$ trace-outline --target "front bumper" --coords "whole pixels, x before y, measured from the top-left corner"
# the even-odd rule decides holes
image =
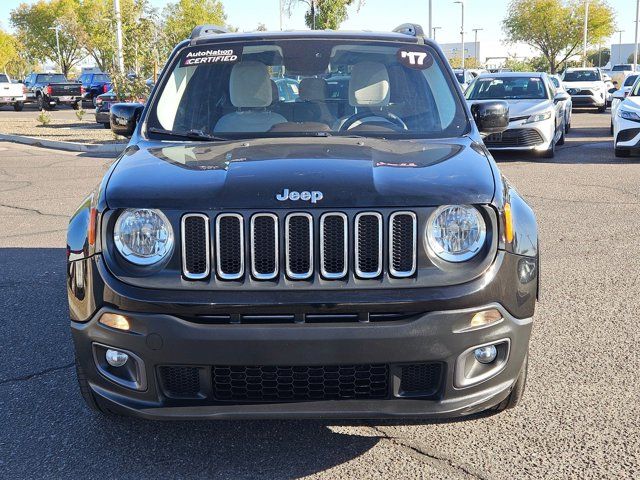
[[[501,140],[493,142],[491,140],[493,136],[490,136],[485,139],[485,144],[490,151],[543,151],[550,148],[552,140],[555,135],[555,129],[554,118],[529,124],[522,123],[524,121],[511,122],[508,129],[497,136]]]
[[[112,309],[103,309],[86,324],[72,322],[72,331],[78,359],[87,373],[91,389],[97,401],[118,412],[153,419],[260,418],[367,418],[390,417],[450,418],[477,413],[502,401],[509,393],[519,374],[527,353],[532,319],[516,319],[497,303],[481,307],[499,308],[504,319],[495,325],[475,331],[455,333],[477,309],[431,312],[407,321],[369,324],[237,325],[205,325],[190,322],[171,315],[126,313],[136,331],[124,332],[106,327],[98,322],[99,315]],[[404,365],[437,361],[445,366],[435,395],[424,398],[409,396],[403,398],[394,387],[400,380],[391,373],[389,395],[381,399],[346,400],[246,402],[238,403],[217,400],[211,393],[211,365],[279,365],[296,366],[386,364],[392,372]],[[508,357],[501,370],[483,382],[463,388],[455,386],[456,360],[465,350],[482,344],[503,342],[507,338],[509,342]],[[94,344],[106,345],[133,353],[143,362],[145,391],[132,390],[116,384],[98,371],[94,357]],[[161,385],[159,369],[161,365],[197,366],[203,368],[201,396],[197,399],[181,400],[170,397]]]
[[[519,374],[527,353],[537,289],[537,264],[534,258],[499,252],[495,262],[480,278],[468,283],[444,288],[410,288],[392,291],[382,289],[358,292],[340,290],[299,292],[224,292],[160,291],[137,288],[121,282],[111,275],[99,255],[70,263],[68,292],[73,316],[88,320],[70,322],[78,361],[85,371],[91,389],[98,402],[118,412],[151,419],[256,418],[376,418],[389,417],[450,418],[476,413],[499,403],[508,395]],[[384,398],[299,401],[241,402],[220,401],[212,393],[212,366],[330,366],[363,364],[389,366],[389,392]],[[220,313],[261,313],[356,311],[417,311],[401,320],[362,323],[358,321],[335,323],[215,324],[193,320],[200,315]],[[464,386],[456,378],[458,357],[473,346],[508,341],[508,355],[502,369],[480,383]],[[120,385],[101,372],[94,353],[97,344],[130,352],[141,360],[145,389],[137,390]],[[438,363],[443,366],[436,390],[427,396],[398,396],[398,370],[406,364]],[[161,385],[159,366],[196,366],[201,370],[202,395],[190,400],[172,398]],[[475,311],[496,307],[504,320],[485,328],[460,333]],[[103,326],[98,320],[104,312],[122,313],[130,319],[132,326],[130,333]]]
[[[571,95],[573,107],[601,107],[605,106],[606,102],[606,98],[599,94],[593,95]]]

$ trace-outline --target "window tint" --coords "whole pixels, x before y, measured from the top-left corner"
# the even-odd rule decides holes
[[[624,86],[632,86],[637,78],[638,78],[638,75],[630,75],[625,79]]]
[[[600,76],[598,72],[593,70],[577,70],[565,72],[563,79],[566,82],[581,82],[598,81],[600,80]]]
[[[8,79],[7,75],[1,74],[0,75],[0,82],[5,83],[9,83],[9,79]]]
[[[64,75],[60,74],[39,74],[38,73],[36,82],[39,83],[63,83],[67,82],[67,80]]]

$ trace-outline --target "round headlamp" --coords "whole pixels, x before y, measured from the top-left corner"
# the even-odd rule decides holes
[[[437,257],[449,262],[461,262],[471,259],[482,249],[486,236],[486,224],[479,211],[474,207],[467,205],[446,205],[438,208],[431,215],[428,221],[426,236],[428,246]]]
[[[132,263],[139,265],[151,265],[159,262],[171,253],[174,245],[174,237],[172,228],[166,216],[158,210],[152,209],[127,209],[122,212],[116,222],[114,230],[114,242],[117,249],[122,256]]]

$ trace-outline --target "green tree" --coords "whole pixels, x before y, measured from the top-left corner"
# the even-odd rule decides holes
[[[175,46],[179,42],[189,37],[192,31],[196,26],[204,24],[213,24],[222,26],[226,24],[226,16],[222,2],[219,0],[178,0],[177,2],[168,4],[163,11],[164,22],[163,29],[163,39],[166,53],[170,52]]]
[[[592,64],[590,65],[601,67],[606,66],[610,59],[610,48],[600,48],[595,50],[589,51],[587,54],[587,63]]]
[[[345,21],[348,17],[347,7],[353,4],[357,3],[358,11],[362,6],[365,0],[286,0],[285,6],[290,17],[294,6],[301,3],[306,4],[308,8],[305,14],[305,23],[309,28],[318,30],[325,29],[330,29],[334,30],[338,29],[341,23]]]
[[[8,65],[16,61],[19,57],[18,51],[19,47],[18,41],[10,34],[0,29],[0,70],[6,72]]]
[[[79,0],[40,0],[35,4],[22,4],[15,9],[11,11],[10,22],[16,30],[18,39],[24,47],[25,58],[32,62],[43,62],[50,59],[58,65],[63,74],[67,75],[73,66],[79,63],[85,55],[82,43],[84,36],[84,32],[78,20],[78,12],[80,8]],[[59,33],[59,52],[57,44],[54,27],[58,27]]]
[[[508,8],[507,16],[503,22],[503,28],[509,42],[523,42],[537,49],[547,59],[551,73],[555,73],[559,65],[565,62],[572,56],[579,52],[583,39],[584,5],[583,0],[512,0]],[[614,31],[614,13],[610,6],[603,0],[591,0],[589,6],[589,17],[587,30],[588,42],[592,45],[597,45],[612,35]]]

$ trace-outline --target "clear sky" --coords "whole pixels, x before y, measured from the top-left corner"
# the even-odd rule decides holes
[[[426,28],[428,21],[428,0],[366,0],[359,13],[352,7],[349,12],[349,19],[340,27],[344,29],[390,30],[401,23],[410,22],[420,23]],[[488,50],[496,50],[496,54],[512,53],[522,55],[522,48],[504,46],[501,41],[503,36],[500,23],[504,16],[508,0],[465,0],[465,23],[466,39],[471,41],[473,36],[472,28],[483,28],[478,34],[478,38],[482,45],[483,55],[489,54]],[[222,0],[228,16],[228,23],[242,30],[254,30],[260,22],[265,24],[269,30],[279,29],[278,0]],[[460,4],[454,4],[452,0],[433,0],[434,19],[432,24],[441,28],[436,33],[438,42],[459,42],[460,22]],[[619,29],[626,30],[622,35],[622,43],[631,43],[634,39],[635,0],[608,0],[616,12],[616,22]],[[23,2],[32,3],[36,0],[0,0],[0,24],[5,30],[9,28],[9,13]],[[296,10],[291,18],[284,17],[284,29],[304,28],[304,6]],[[160,8],[166,4],[168,0],[150,0],[153,5]],[[618,42],[617,33],[612,40]]]

